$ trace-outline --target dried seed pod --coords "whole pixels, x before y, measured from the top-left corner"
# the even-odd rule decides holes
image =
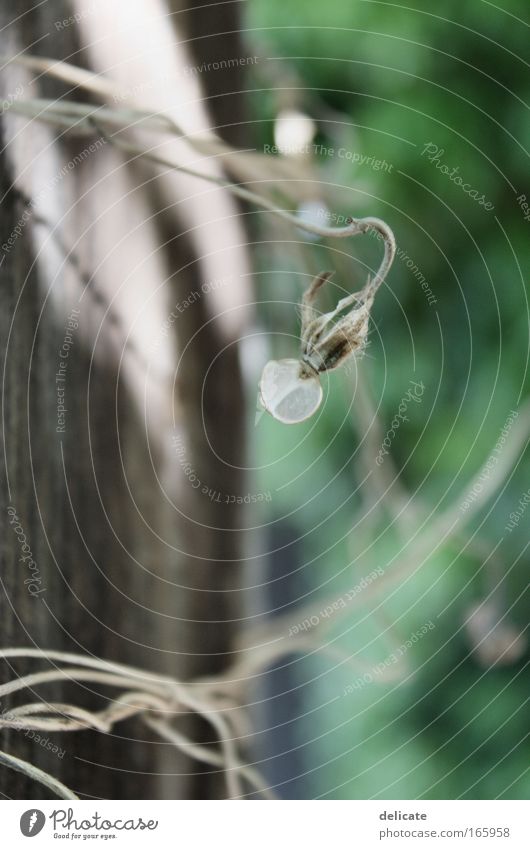
[[[478,662],[486,668],[495,665],[501,665],[505,666],[513,664],[520,660],[527,648],[527,640],[522,628],[517,628],[490,599],[479,603],[475,604],[466,611],[464,624],[466,632]]]
[[[295,424],[303,421],[312,416],[321,404],[323,394],[321,385],[317,374],[303,365],[300,361],[294,359],[270,360],[264,368],[260,383],[260,398],[265,409],[275,418],[284,424]]]

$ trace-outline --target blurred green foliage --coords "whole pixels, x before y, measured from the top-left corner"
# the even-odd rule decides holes
[[[529,313],[525,283],[530,229],[516,198],[529,190],[528,167],[530,76],[528,69],[528,2],[512,0],[498,8],[489,2],[445,0],[433,5],[413,0],[406,7],[369,0],[329,0],[325,4],[300,0],[251,0],[246,9],[246,35],[262,58],[252,73],[256,94],[249,100],[257,150],[272,142],[275,115],[286,102],[318,120],[318,142],[336,153],[312,158],[336,213],[383,216],[393,228],[399,245],[419,268],[437,300],[432,305],[406,263],[398,258],[374,309],[371,345],[358,367],[370,385],[386,431],[411,378],[425,382],[425,396],[393,439],[392,456],[416,502],[435,506],[435,515],[461,493],[488,456],[511,409],[519,409],[528,394]],[[410,653],[410,675],[403,681],[371,684],[346,697],[342,691],[357,673],[324,657],[297,663],[293,675],[304,690],[308,717],[296,723],[296,741],[304,754],[306,793],[337,798],[463,798],[525,797],[530,787],[525,783],[528,679],[522,658],[515,665],[485,669],[472,655],[462,624],[469,606],[492,589],[484,559],[452,542],[411,567],[409,576],[381,598],[358,607],[336,627],[337,644],[370,668],[389,652],[382,622],[390,622],[403,640],[430,618],[437,624]],[[312,599],[339,593],[379,564],[389,573],[402,543],[384,511],[372,533],[350,527],[362,495],[356,462],[359,439],[351,420],[351,400],[339,375],[325,379],[326,401],[317,420],[289,429],[264,416],[253,433],[260,488],[273,490],[272,518],[289,516],[303,540],[304,563],[297,579],[299,595],[310,592]],[[521,595],[528,581],[528,513],[511,535],[502,530],[529,481],[527,459],[520,462],[506,488],[475,521],[479,538],[489,551],[505,533],[497,554],[506,575],[498,592],[516,625],[526,619]],[[272,335],[275,356],[296,356],[297,303],[304,284],[286,247],[283,258],[264,246],[259,267],[270,272],[258,293],[261,298],[288,302],[263,306],[263,317]],[[444,151],[440,161],[453,168],[495,206],[487,212],[422,153],[429,142]],[[392,169],[378,170],[337,155],[339,147],[390,163]],[[378,248],[350,242],[346,250],[372,264]],[[308,245],[317,271],[323,248]],[[350,283],[337,275],[337,283],[350,291]]]

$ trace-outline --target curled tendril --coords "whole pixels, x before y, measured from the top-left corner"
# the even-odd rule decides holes
[[[386,223],[376,217],[363,219],[350,219],[347,226],[338,231],[334,230],[335,236],[351,236],[372,231],[376,232],[383,238],[385,247],[382,261],[378,270],[373,279],[369,279],[361,291],[342,298],[331,312],[320,314],[314,307],[314,302],[321,287],[331,279],[333,272],[320,272],[303,295],[301,309],[302,377],[314,372],[318,373],[339,367],[350,355],[362,349],[367,338],[370,310],[376,293],[388,273],[394,257],[396,248],[393,233]],[[349,311],[339,318],[340,314],[350,307]]]

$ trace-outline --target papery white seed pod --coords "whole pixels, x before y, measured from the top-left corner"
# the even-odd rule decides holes
[[[270,360],[264,367],[260,383],[260,395],[263,406],[271,415],[279,421],[286,424],[295,424],[303,421],[313,415],[321,404],[323,394],[322,389],[318,376],[305,367],[300,361],[294,359]]]
[[[477,660],[485,667],[496,665],[509,665],[518,662],[526,651],[528,643],[523,630],[507,619],[492,600],[486,600],[480,603],[475,604],[466,611],[465,618],[465,628]]]

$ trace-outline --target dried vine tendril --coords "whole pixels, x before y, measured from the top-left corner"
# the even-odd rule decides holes
[[[319,377],[320,373],[338,368],[350,357],[364,348],[369,328],[370,312],[376,292],[388,273],[395,254],[395,241],[392,231],[384,222],[376,218],[351,220],[339,235],[355,235],[374,230],[384,239],[385,251],[379,270],[373,279],[369,278],[363,289],[340,300],[331,312],[320,314],[314,307],[316,296],[323,285],[331,279],[333,272],[320,272],[303,295],[301,306],[301,352],[299,360],[292,359],[272,360],[267,363],[263,371],[260,383],[260,399],[263,406],[275,419],[286,424],[294,424],[304,421],[316,412],[322,400],[322,389]],[[334,230],[334,235],[338,236],[340,231]]]

